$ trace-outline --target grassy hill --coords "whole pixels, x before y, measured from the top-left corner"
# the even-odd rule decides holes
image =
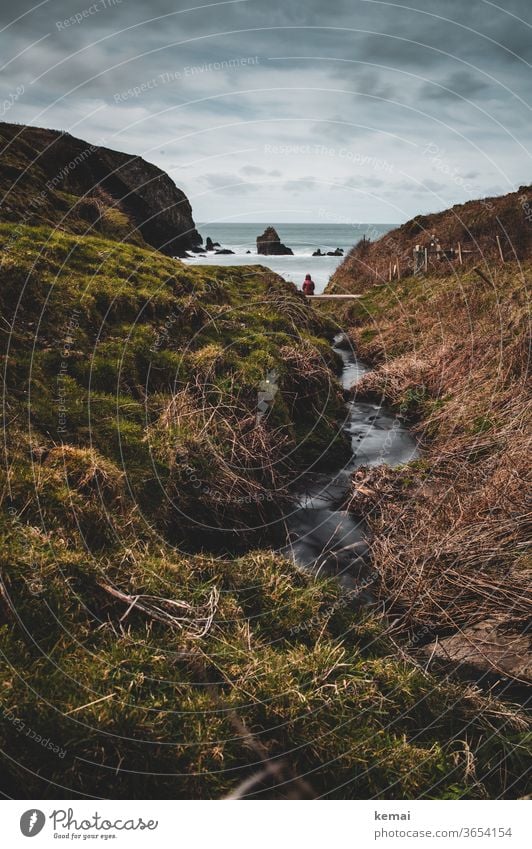
[[[41,228],[16,229],[0,226],[0,249],[3,253],[1,303],[7,349],[5,392],[10,431],[16,450],[38,451],[41,464],[53,466],[47,451],[58,443],[72,446],[71,461],[82,463],[80,450],[88,449],[86,461],[99,454],[117,465],[116,486],[125,473],[131,498],[149,512],[149,519],[180,540],[205,525],[204,531],[263,518],[282,505],[274,502],[270,491],[281,494],[287,474],[308,461],[313,444],[335,436],[334,416],[341,405],[339,392],[332,388],[332,354],[325,340],[316,338],[328,329],[295,291],[265,269],[190,269],[133,246],[87,237],[75,238]],[[284,382],[270,416],[268,429],[257,427],[257,407],[261,381],[272,371]],[[323,417],[313,431],[309,412],[325,395]],[[94,517],[98,536],[106,533],[104,516]],[[179,495],[179,505],[165,498],[169,490]],[[235,498],[226,503],[228,490]]]
[[[379,285],[389,280],[391,267],[394,278],[412,276],[415,268],[414,251],[417,245],[429,247],[433,234],[437,238],[443,251],[450,249],[456,251],[453,257],[439,257],[429,252],[428,261],[430,274],[437,276],[458,273],[479,264],[485,271],[492,263],[500,261],[500,249],[506,261],[521,261],[532,257],[532,186],[521,186],[518,191],[506,195],[473,200],[435,214],[419,215],[375,241],[369,237],[355,245],[331,278],[328,291],[335,292],[361,291],[374,284]],[[462,254],[462,265],[457,251],[460,243]]]
[[[400,470],[381,468],[360,470],[355,477],[350,509],[366,518],[372,530],[371,548],[373,561],[379,573],[381,598],[394,609],[398,628],[417,652],[453,669],[457,664],[496,681],[506,674],[529,698],[532,675],[529,623],[532,606],[528,487],[532,430],[530,292],[532,261],[528,258],[503,264],[492,252],[463,266],[429,268],[429,273],[376,284],[361,274],[361,256],[356,249],[336,274],[331,288],[364,293],[342,316],[358,354],[376,366],[357,387],[357,396],[383,399],[412,422],[423,444],[423,459]],[[513,229],[510,216],[517,212],[518,194],[497,199],[498,218],[504,220],[511,244],[528,245],[532,224],[521,216]],[[462,226],[453,209],[426,222],[429,229]],[[481,218],[468,239],[492,241],[495,230]],[[482,201],[459,209],[462,219],[480,212]],[[369,248],[368,256],[384,258],[386,239]],[[414,221],[397,231],[406,247]]]
[[[281,798],[304,795],[422,797],[518,795],[521,787],[524,722],[518,711],[461,684],[437,680],[397,652],[377,619],[363,613],[330,582],[314,581],[260,544],[279,511],[285,480],[335,434],[338,397],[329,367],[328,321],[315,314],[291,286],[256,268],[186,268],[151,251],[98,238],[76,237],[43,229],[2,226],[1,236],[5,438],[1,493],[1,603],[3,791],[19,797],[177,797],[218,798],[251,779],[251,792]],[[281,397],[265,421],[256,421],[257,384],[275,368]],[[248,531],[241,554],[237,550],[244,540],[216,536],[224,526]],[[310,433],[316,404],[323,410],[321,434]],[[208,551],[192,551],[198,535]]]

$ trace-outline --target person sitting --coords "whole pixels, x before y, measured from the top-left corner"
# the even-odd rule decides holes
[[[307,295],[314,295],[315,285],[312,279],[310,274],[307,274],[303,283],[302,287],[302,291]]]

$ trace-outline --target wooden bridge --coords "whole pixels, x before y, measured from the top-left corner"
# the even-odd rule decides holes
[[[310,295],[305,296],[310,300],[347,300],[358,299],[363,296],[360,294],[330,294],[322,293],[324,294]]]

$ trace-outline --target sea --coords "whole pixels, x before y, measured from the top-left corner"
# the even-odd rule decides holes
[[[259,264],[269,268],[300,287],[306,274],[310,273],[316,285],[316,294],[322,293],[332,275],[344,257],[313,257],[312,253],[319,248],[323,252],[332,251],[339,247],[344,250],[344,256],[364,236],[374,241],[398,225],[381,223],[356,224],[334,223],[277,223],[270,221],[266,222],[226,223],[205,223],[196,225],[204,240],[209,236],[222,247],[234,251],[234,255],[216,255],[210,252],[206,255],[194,255],[194,258],[184,260],[187,264],[199,266],[208,265],[230,266]],[[274,226],[283,244],[292,249],[295,256],[264,256],[256,254],[256,238],[263,233],[267,226]]]

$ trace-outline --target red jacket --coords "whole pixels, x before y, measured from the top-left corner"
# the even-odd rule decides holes
[[[305,280],[302,287],[303,291],[306,295],[312,295],[314,294],[315,286],[314,282],[310,279],[305,279]]]

